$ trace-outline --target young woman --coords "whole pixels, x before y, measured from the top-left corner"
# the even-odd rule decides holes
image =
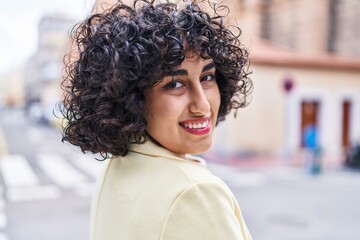
[[[110,158],[107,168],[101,180],[93,203],[91,239],[98,240],[247,240],[251,238],[235,198],[224,182],[210,173],[201,158],[190,155],[202,153],[210,148],[215,127],[231,110],[243,107],[252,85],[245,67],[248,63],[247,52],[240,44],[238,37],[223,24],[223,16],[219,15],[224,6],[192,2],[179,4],[169,3],[152,3],[145,1],[137,1],[132,4],[117,3],[109,10],[94,14],[74,28],[74,41],[77,47],[76,54],[67,65],[67,76],[64,82],[66,92],[63,113],[67,121],[62,139],[80,147],[85,152],[100,153],[104,159]]]

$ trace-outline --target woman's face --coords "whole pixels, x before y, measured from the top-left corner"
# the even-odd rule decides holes
[[[196,56],[185,58],[179,68],[175,69],[172,76],[166,76],[159,84],[145,91],[146,107],[147,131],[150,136],[165,148],[179,154],[196,154],[206,151],[211,145],[213,132],[216,124],[218,111],[220,104],[220,95],[218,86],[215,77],[215,67],[212,59],[203,60]]]

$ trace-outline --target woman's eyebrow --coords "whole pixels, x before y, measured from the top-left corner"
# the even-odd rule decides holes
[[[188,71],[185,69],[176,69],[178,70],[173,70],[169,72],[169,73],[165,75],[168,76],[175,76],[184,75],[188,75]],[[212,62],[208,64],[203,67],[202,72],[209,70],[215,67],[215,66],[214,62]]]
[[[202,72],[209,70],[215,67],[215,66],[214,62],[212,62],[208,64],[203,67]]]
[[[168,75],[171,76],[187,75],[188,75],[188,71],[184,69],[178,69],[176,70],[171,71]]]

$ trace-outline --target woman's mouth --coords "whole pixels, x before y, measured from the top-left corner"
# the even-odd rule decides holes
[[[199,135],[207,134],[211,129],[210,118],[203,118],[205,119],[201,119],[194,121],[195,120],[181,122],[180,125],[184,130],[192,134]]]
[[[182,126],[186,128],[193,129],[201,129],[207,127],[209,123],[209,120],[206,121],[201,123],[181,123]]]

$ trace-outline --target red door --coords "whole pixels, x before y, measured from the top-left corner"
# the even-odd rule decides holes
[[[351,102],[347,100],[345,100],[342,105],[342,146],[345,151],[350,145],[350,122],[351,106]]]

